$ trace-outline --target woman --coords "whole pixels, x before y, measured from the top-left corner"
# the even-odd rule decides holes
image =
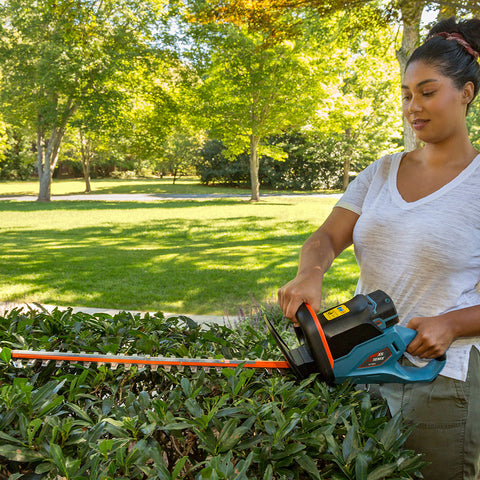
[[[418,366],[446,352],[447,364],[436,380],[428,384],[384,384],[380,389],[393,415],[400,410],[407,420],[417,424],[406,445],[424,454],[430,464],[423,472],[426,479],[476,479],[479,471],[480,449],[480,295],[477,285],[480,279],[480,157],[467,136],[466,114],[480,87],[480,68],[478,61],[480,46],[480,19],[460,22],[450,19],[438,24],[432,29],[425,43],[415,50],[408,62],[402,87],[404,114],[424,146],[412,152],[389,155],[376,161],[357,176],[324,223],[302,246],[297,277],[278,290],[279,303],[286,317],[295,322],[295,312],[303,301],[318,311],[321,306],[322,279],[336,257],[353,242],[360,272],[356,293],[367,293],[381,288],[393,298],[402,323],[418,332],[407,349],[409,361]]]

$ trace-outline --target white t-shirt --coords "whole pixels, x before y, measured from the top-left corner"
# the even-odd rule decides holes
[[[401,323],[405,325],[412,317],[439,315],[446,312],[480,304],[480,293],[477,285],[480,279],[480,154],[456,178],[432,194],[413,202],[406,202],[399,193],[397,187],[397,172],[404,153],[400,152],[380,159],[370,165],[352,182],[336,205],[350,210],[360,215],[353,232],[355,254],[361,271],[356,291],[365,294],[380,288],[393,298]],[[480,350],[480,337],[456,339],[447,351],[447,362],[441,375],[465,381],[467,373],[470,348],[475,344]],[[412,359],[419,366],[425,363],[419,359]]]

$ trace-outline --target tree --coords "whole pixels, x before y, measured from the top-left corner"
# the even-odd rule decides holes
[[[251,200],[259,200],[260,185],[258,176],[260,156],[265,153],[280,159],[284,152],[265,144],[266,137],[280,132],[292,125],[303,125],[312,114],[318,104],[319,58],[314,52],[315,42],[307,45],[305,37],[272,39],[272,34],[263,32],[251,32],[250,25],[237,25],[233,23],[210,23],[200,26],[196,23],[196,44],[207,44],[209,57],[207,63],[199,66],[201,80],[197,89],[200,101],[197,113],[205,119],[205,127],[222,139],[233,155],[248,151],[250,160]]]
[[[118,71],[125,72],[132,68],[141,60],[143,52],[149,49],[153,40],[152,27],[156,15],[160,15],[160,0],[141,1],[137,0],[39,0],[35,2],[28,0],[5,0],[0,11],[0,56],[3,79],[1,93],[2,107],[10,122],[14,123],[16,119],[25,119],[31,130],[36,132],[37,166],[40,186],[38,201],[49,201],[52,174],[57,162],[60,147],[69,123],[77,111],[85,106],[101,105],[108,110],[107,102],[116,95],[115,77]]]
[[[198,160],[202,142],[204,139],[202,134],[186,124],[178,125],[179,126],[166,138],[162,152],[157,163],[159,168],[163,172],[167,172],[173,175],[173,184],[178,177],[192,173]]]
[[[396,70],[392,28],[377,26],[371,30],[357,31],[354,36],[339,25],[339,32],[332,32],[332,37],[336,39],[324,69],[330,73],[322,83],[325,93],[325,98],[312,122],[312,131],[326,139],[334,137],[342,144],[343,176],[343,188],[347,188],[350,177],[350,170],[352,163],[357,169],[365,166],[365,158],[372,160],[398,147],[398,134],[401,123],[401,105],[398,93],[398,74]]]
[[[401,80],[403,78],[406,62],[409,56],[420,41],[420,23],[422,14],[427,7],[438,10],[438,18],[444,18],[452,14],[463,16],[480,13],[480,4],[473,0],[441,0],[430,2],[423,0],[392,0],[388,2],[379,2],[375,0],[334,0],[327,2],[316,0],[253,0],[246,2],[239,0],[211,0],[201,13],[201,18],[215,18],[217,22],[225,22],[230,21],[240,25],[249,25],[252,30],[266,32],[271,32],[271,38],[284,37],[292,34],[292,24],[280,21],[284,12],[312,10],[320,16],[329,16],[337,12],[342,11],[351,18],[359,16],[359,20],[353,23],[353,28],[370,25],[372,21],[376,22],[381,21],[399,23],[402,27],[402,42],[397,54],[400,70]],[[417,147],[415,136],[410,126],[404,120],[404,146],[407,151]],[[368,16],[360,15],[370,4],[373,8]]]
[[[397,52],[397,57],[400,67],[400,74],[402,85],[407,61],[414,49],[418,46],[420,38],[420,23],[422,14],[426,3],[425,0],[401,0],[399,3],[399,8],[402,16],[403,28],[402,42],[401,46]],[[406,151],[411,151],[418,147],[415,133],[404,116],[403,122],[404,140],[404,146]]]

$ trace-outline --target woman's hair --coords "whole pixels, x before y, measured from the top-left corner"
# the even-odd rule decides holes
[[[474,99],[480,89],[480,66],[477,60],[477,56],[480,51],[480,19],[465,20],[457,22],[453,16],[436,24],[430,31],[425,42],[414,51],[407,62],[407,66],[416,61],[421,61],[437,69],[443,75],[450,78],[458,89],[462,88],[470,80],[474,86]],[[445,34],[457,34],[452,37]]]

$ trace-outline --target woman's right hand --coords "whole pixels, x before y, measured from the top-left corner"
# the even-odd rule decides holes
[[[302,246],[297,276],[277,291],[279,304],[285,316],[297,325],[296,314],[298,309],[302,303],[308,303],[316,313],[320,310],[322,301],[322,287],[323,277],[330,267],[335,258],[346,248],[352,244],[353,228],[360,215],[346,209],[335,207],[325,221],[306,241]]]
[[[286,318],[290,319],[295,325],[299,325],[296,319],[296,314],[302,303],[308,303],[316,313],[320,310],[322,301],[322,289],[323,273],[318,269],[313,269],[306,273],[300,273],[292,280],[278,290],[278,302]]]

